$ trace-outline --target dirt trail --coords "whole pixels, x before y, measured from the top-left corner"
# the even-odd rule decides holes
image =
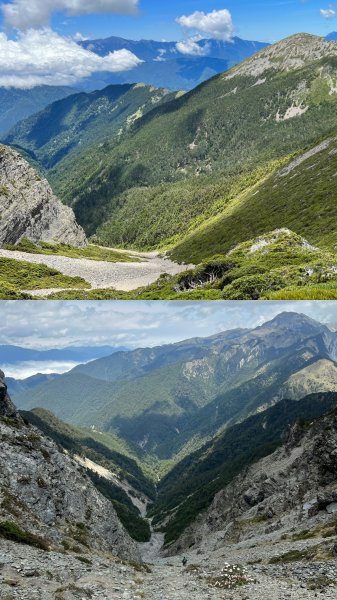
[[[114,558],[110,555],[84,549],[81,555],[70,552],[47,552],[31,547],[0,539],[0,600],[84,600],[88,598],[103,600],[313,600],[318,597],[327,600],[336,600],[336,566],[334,561],[272,565],[248,565],[248,561],[258,556],[260,550],[261,557],[266,554],[265,543],[252,547],[249,543],[219,547],[216,551],[205,548],[187,552],[187,568],[182,567],[182,556],[164,557],[159,554],[163,539],[162,534],[155,533],[150,543],[139,545],[147,564],[145,568]],[[235,569],[237,564],[246,564],[245,576],[248,584],[227,589],[211,585],[220,580],[224,567],[230,579],[235,579]],[[332,585],[309,589],[307,577],[317,576],[321,571],[332,578]]]

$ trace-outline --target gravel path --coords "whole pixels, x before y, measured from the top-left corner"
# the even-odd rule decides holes
[[[335,581],[329,586],[310,590],[302,571],[331,570],[335,572],[335,561],[320,563],[315,566],[303,563],[283,566],[248,566],[245,572],[248,582],[245,586],[227,589],[210,586],[209,578],[221,581],[221,574],[224,568],[231,578],[238,563],[230,557],[222,559],[211,554],[203,557],[192,553],[187,554],[189,560],[187,569],[182,567],[180,555],[169,559],[156,560],[145,570],[119,561],[108,555],[84,551],[86,563],[82,561],[82,556],[72,553],[44,552],[40,550],[0,539],[0,600],[85,600],[89,598],[100,600],[307,600],[314,600],[318,597],[327,600],[337,600]]]
[[[185,265],[179,265],[156,253],[145,253],[127,252],[138,259],[142,258],[144,262],[116,263],[71,258],[60,256],[51,256],[40,254],[33,254],[17,251],[11,251],[0,249],[0,257],[22,260],[37,264],[43,264],[55,269],[66,275],[73,277],[81,277],[91,285],[93,289],[113,288],[119,291],[131,291],[155,282],[161,274],[166,273],[173,275],[184,271],[189,267]],[[47,291],[52,294],[52,290],[41,290],[34,292],[28,291],[34,296],[45,296]]]

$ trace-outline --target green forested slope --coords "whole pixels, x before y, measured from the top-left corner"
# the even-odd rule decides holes
[[[313,36],[297,36],[274,46],[274,53],[266,70],[261,72],[260,61],[270,50],[264,50],[253,59],[248,59],[246,68],[215,77],[191,92],[150,112],[137,122],[131,133],[117,145],[111,144],[102,149],[94,147],[82,154],[76,165],[78,178],[74,177],[75,163],[65,163],[50,175],[55,187],[67,202],[71,202],[80,221],[91,234],[98,228],[104,242],[110,244],[157,245],[176,236],[181,236],[198,223],[197,218],[216,215],[225,207],[239,176],[243,179],[257,169],[262,169],[261,178],[272,161],[282,160],[312,145],[337,128],[336,110],[337,100],[334,85],[337,76],[336,47]],[[298,57],[303,46],[303,59],[292,68],[283,63],[286,43],[290,45],[289,54],[294,51]],[[161,206],[166,220],[158,219]],[[186,181],[179,187],[166,184]],[[310,214],[314,216],[316,207],[313,203]],[[169,214],[165,206],[175,207]],[[217,189],[220,176],[222,190]],[[143,231],[150,228],[149,237]],[[244,185],[238,186],[239,194]],[[215,198],[211,186],[215,186]],[[322,53],[317,52],[317,43]]]
[[[56,165],[66,157],[82,150],[96,142],[100,144],[118,137],[128,130],[135,121],[158,104],[174,99],[176,94],[141,84],[126,84],[124,85],[111,85],[104,89],[89,93],[82,92],[53,103],[42,111],[19,123],[6,135],[5,142],[10,145],[15,145],[34,154],[42,167],[48,170]]]
[[[1,107],[0,124],[0,133],[5,134],[19,121],[26,118],[35,113],[42,110],[49,104],[72,94],[76,93],[76,90],[69,87],[40,85],[29,89],[18,89],[13,87],[9,88],[0,88],[0,103]]]
[[[331,136],[277,168],[261,183],[228,206],[221,215],[206,222],[176,245],[171,253],[173,258],[182,262],[189,260],[197,264],[209,256],[227,252],[243,240],[266,233],[276,228],[286,227],[303,236],[312,243],[327,249],[335,249],[337,244],[337,233],[334,224],[336,218],[337,130],[334,130]]]

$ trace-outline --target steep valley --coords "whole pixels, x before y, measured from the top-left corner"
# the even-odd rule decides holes
[[[262,49],[231,69],[208,80],[189,92],[173,92],[143,84],[111,85],[99,91],[74,94],[51,104],[42,111],[17,124],[4,138],[4,142],[16,148],[46,177],[59,198],[73,209],[76,219],[89,238],[88,259],[102,260],[95,279],[95,265],[88,264],[71,248],[55,247],[55,255],[42,245],[57,236],[26,227],[20,233],[10,213],[3,221],[3,242],[11,245],[1,249],[1,259],[8,273],[18,260],[24,270],[29,263],[58,271],[60,281],[55,285],[25,285],[25,278],[14,285],[11,277],[4,281],[3,297],[65,299],[208,299],[336,299],[335,177],[336,173],[336,64],[337,42],[307,34],[297,34]],[[4,181],[0,189],[0,201],[10,204],[14,190]],[[18,164],[10,176],[16,187],[24,188],[17,154]],[[115,249],[125,249],[121,266]],[[97,53],[103,52],[105,45],[97,41]],[[26,238],[37,245],[28,247]],[[3,146],[3,152],[14,152]]]
[[[212,433],[206,445],[200,437],[199,448],[181,460],[178,455],[159,477],[155,462],[150,463],[145,454],[156,453],[150,439],[142,446],[122,438],[119,432],[101,432],[95,427],[85,429],[65,423],[43,408],[18,412],[9,398],[2,372],[0,386],[0,431],[2,454],[0,489],[0,598],[27,600],[31,597],[50,600],[80,600],[84,598],[170,600],[238,599],[263,600],[313,600],[319,593],[329,600],[334,600],[336,591],[337,509],[336,451],[337,447],[337,392],[326,388],[334,386],[336,335],[324,325],[298,314],[283,314],[253,330],[228,331],[210,338],[192,340],[156,348],[117,353],[75,368],[78,381],[83,377],[86,391],[79,392],[92,400],[92,389],[88,388],[86,372],[108,385],[151,377],[151,371],[174,367],[184,359],[194,383],[208,371],[207,363],[217,371],[217,386],[232,374],[233,383],[243,368],[241,379],[252,380],[252,370],[260,370],[267,360],[277,369],[283,356],[294,363],[294,373],[285,384],[278,383],[278,396],[272,386],[267,388],[270,400],[251,415]],[[49,385],[61,380],[66,393],[67,376],[62,375],[43,385],[45,398]],[[307,395],[312,385],[319,386],[320,377],[327,390]],[[39,404],[38,381],[28,394]],[[64,397],[60,387],[54,402],[54,411]],[[306,366],[294,362],[295,351],[304,358]],[[156,397],[159,387],[156,379],[150,395]],[[152,529],[146,533],[145,508]],[[225,395],[216,405],[229,404]],[[209,362],[213,355],[218,357],[218,363]],[[241,359],[245,353],[250,367]],[[291,390],[295,400],[286,399]],[[156,426],[161,425],[159,411]],[[183,555],[188,565],[182,566]]]

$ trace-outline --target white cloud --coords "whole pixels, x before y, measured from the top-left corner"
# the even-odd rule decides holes
[[[78,32],[73,36],[73,39],[77,42],[85,41],[89,39],[88,37],[83,35],[82,33]]]
[[[205,34],[209,35],[214,38],[225,41],[229,41],[233,38],[234,28],[231,13],[226,9],[221,10],[214,10],[207,14],[201,11],[197,11],[188,16],[177,17],[176,22],[184,28],[187,29],[192,29]]]
[[[10,27],[14,27],[22,30],[30,28],[38,28],[48,24],[53,13],[62,11],[71,16],[91,14],[128,14],[132,15],[137,14],[138,4],[138,0],[13,0],[8,4],[2,4],[1,8],[4,15],[6,25]]]
[[[131,69],[143,62],[129,51],[124,49],[111,53],[105,57],[101,57],[80,46],[73,40],[62,37],[50,29],[46,28],[41,30],[30,30],[19,34],[16,40],[9,39],[4,33],[0,33],[0,87],[28,88],[38,85],[72,85],[95,72],[119,72]]]
[[[334,9],[330,8],[326,9],[321,9],[320,12],[321,16],[326,19],[331,19],[335,17],[336,16],[336,12]]]
[[[204,46],[199,45],[200,36],[195,36],[181,41],[176,44],[177,49],[181,54],[193,56],[208,56],[210,49],[209,44],[205,44]]]
[[[165,49],[159,49],[159,52],[157,58],[154,59],[154,61],[159,62],[165,62],[165,56],[167,52],[167,50]]]

